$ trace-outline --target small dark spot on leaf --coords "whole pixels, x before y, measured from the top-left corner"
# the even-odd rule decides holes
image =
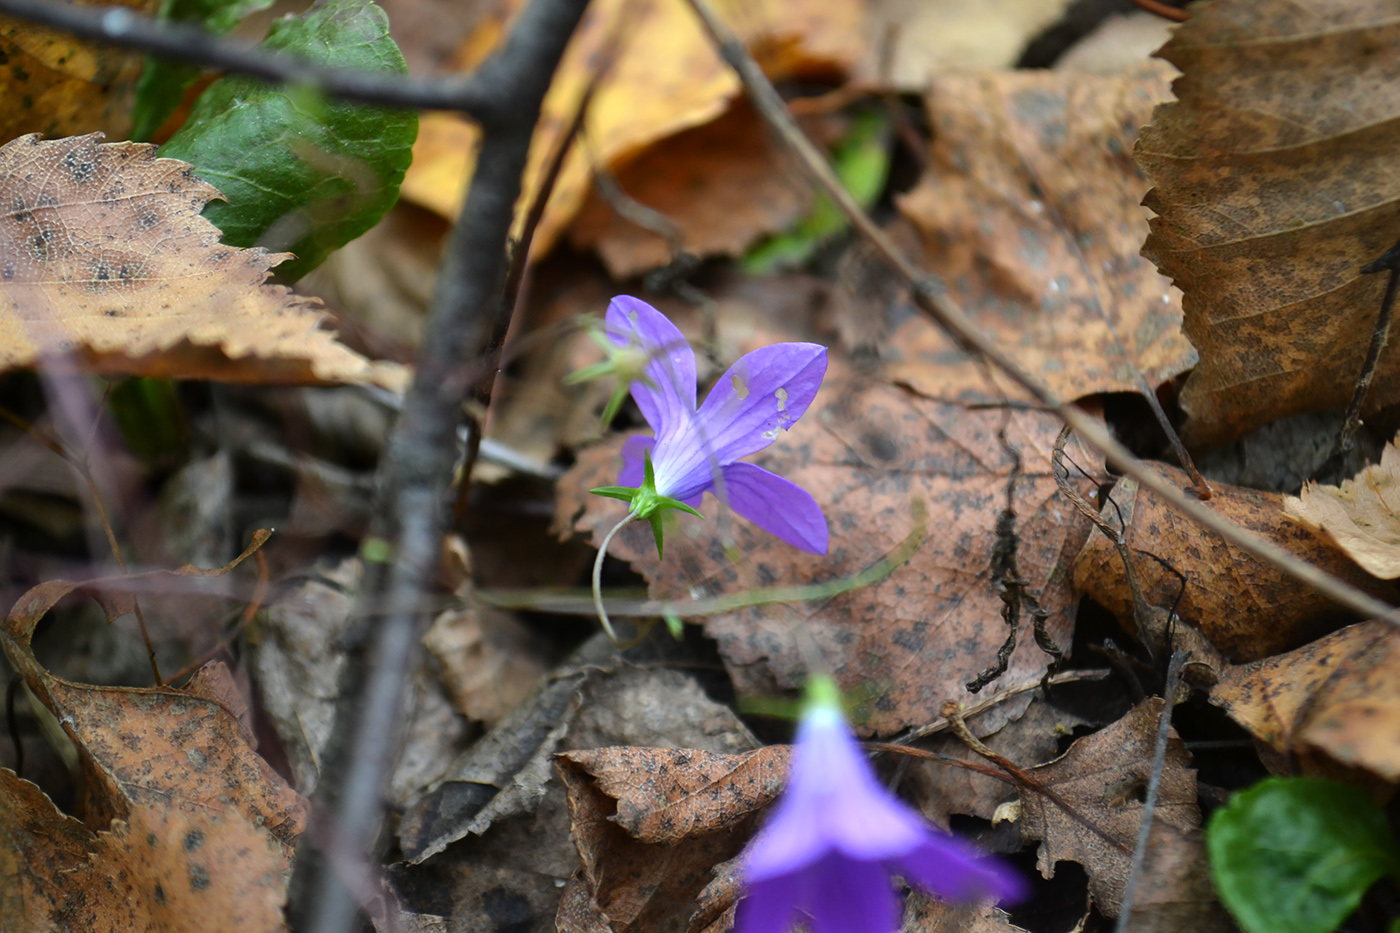
[[[189,852],[193,852],[201,848],[205,841],[205,837],[202,830],[195,829],[186,834],[183,844],[185,851]]]
[[[201,891],[208,887],[210,883],[210,879],[207,871],[200,866],[196,865],[192,865],[189,870],[189,877],[191,890],[196,891]]]

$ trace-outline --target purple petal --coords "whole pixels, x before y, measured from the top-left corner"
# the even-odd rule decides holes
[[[647,422],[659,436],[668,429],[691,417],[696,409],[696,362],[691,346],[679,329],[666,317],[646,302],[630,296],[617,296],[610,303],[604,322],[607,337],[620,347],[638,347],[650,358],[644,371],[653,386],[639,380],[629,384],[630,391]]]
[[[828,527],[822,510],[811,495],[800,486],[770,471],[746,462],[736,462],[724,467],[722,491],[730,506],[736,513],[793,546],[812,553],[827,554],[829,542]],[[722,487],[716,487],[715,491],[718,496]]]
[[[691,496],[712,486],[722,467],[770,445],[780,432],[791,427],[811,403],[826,371],[826,348],[810,343],[779,343],[745,354],[724,374],[695,415],[674,421],[664,430],[657,430],[658,444],[654,457],[658,489],[668,496]]]
[[[778,343],[745,354],[728,369],[708,395],[699,410],[699,423],[715,460],[724,465],[769,446],[781,431],[788,430],[807,410],[819,389],[827,367],[826,347],[810,343]]]
[[[654,450],[656,439],[643,435],[632,435],[625,441],[621,451],[623,459],[623,466],[619,474],[617,485],[635,488],[640,487],[644,479],[645,470],[644,459],[644,452]]]
[[[800,875],[790,874],[747,885],[736,912],[733,933],[787,933],[795,914],[801,909],[807,909],[802,896],[805,880]]]
[[[623,465],[618,478],[618,485],[636,488],[640,487],[645,477],[644,451],[654,451],[656,444],[655,438],[634,434],[625,441],[622,449]],[[703,497],[704,489],[680,500],[693,508],[698,508]]]
[[[891,862],[891,868],[913,886],[953,901],[971,901],[989,897],[1009,903],[1022,899],[1026,893],[1025,883],[1018,873],[994,858],[983,856],[973,847],[956,839],[930,831],[924,844],[913,852]]]
[[[899,926],[899,901],[893,891],[890,879],[882,866],[875,863],[830,856],[819,864],[813,874],[815,885],[812,909],[812,933],[895,933]]]
[[[930,834],[920,815],[885,791],[837,710],[819,709],[805,715],[799,727],[788,785],[764,828],[744,856],[745,879],[758,880],[804,869],[828,853],[837,853],[854,860],[872,862],[899,858],[918,850]]]

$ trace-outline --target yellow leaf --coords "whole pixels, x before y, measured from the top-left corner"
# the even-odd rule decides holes
[[[593,163],[619,167],[656,142],[721,116],[740,92],[738,80],[716,54],[710,40],[684,0],[597,0],[590,7],[567,50],[545,101],[529,155],[522,203],[529,203],[538,187],[543,165],[556,148],[615,33],[617,37],[615,59],[595,93],[584,128],[558,178],[531,248],[539,256],[548,250],[577,213],[589,192]],[[726,4],[722,11],[772,78],[843,73],[858,63],[865,47],[859,0],[746,0],[741,4]],[[430,115],[422,122],[413,162],[402,188],[404,198],[455,219],[474,167],[477,129],[465,119],[450,115]],[[473,36],[457,63],[470,67],[483,57],[483,39]],[[493,39],[504,34],[499,20],[480,27]]]

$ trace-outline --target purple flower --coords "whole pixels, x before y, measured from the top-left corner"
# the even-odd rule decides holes
[[[809,704],[800,723],[787,788],[766,824],[744,854],[740,869],[747,893],[738,906],[734,933],[785,933],[797,919],[809,919],[811,933],[893,933],[900,924],[900,903],[891,888],[891,874],[927,892],[954,900],[974,900],[989,897],[1014,901],[1024,892],[1021,878],[995,860],[981,857],[971,846],[931,829],[917,813],[883,788],[849,730],[839,705],[839,693],[831,678],[817,677],[809,687]]]
[[[782,431],[790,429],[812,403],[826,371],[826,347],[810,343],[779,343],[745,354],[727,370],[697,410],[695,356],[687,340],[667,318],[644,301],[620,295],[611,301],[605,320],[605,334],[618,348],[639,350],[647,361],[640,377],[630,383],[631,393],[656,437],[631,437],[623,448],[624,463],[617,485],[602,493],[631,501],[636,517],[654,517],[659,508],[676,506],[664,502],[645,516],[637,511],[644,495],[648,459],[654,471],[654,496],[694,508],[706,491],[715,493],[740,515],[796,547],[819,555],[828,552],[828,531],[824,515],[812,496],[799,486],[767,470],[738,459],[768,447]]]

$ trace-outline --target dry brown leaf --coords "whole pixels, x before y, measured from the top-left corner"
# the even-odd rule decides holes
[[[282,906],[295,842],[305,823],[309,806],[248,745],[238,710],[230,710],[221,698],[230,686],[217,670],[207,670],[186,689],[98,687],[64,681],[43,670],[29,649],[34,627],[51,606],[80,586],[64,580],[36,587],[18,601],[0,630],[0,642],[10,663],[79,749],[85,784],[84,823],[62,814],[33,786],[0,769],[0,811],[11,817],[0,853],[0,878],[7,878],[6,891],[19,891],[18,911],[2,914],[28,931],[77,929],[121,933],[135,929],[232,931],[282,929]],[[110,589],[142,579],[129,577],[86,582],[81,588],[102,599],[109,613],[121,612],[130,602],[130,589]],[[163,576],[225,573],[237,562],[213,572],[187,568]]]
[[[712,499],[707,499],[708,521],[681,515],[668,535],[665,562],[658,561],[650,529],[631,526],[615,537],[610,551],[647,577],[653,597],[683,599],[771,586],[839,580],[863,570],[895,548],[913,529],[915,502],[928,508],[929,535],[909,562],[866,588],[818,602],[754,608],[707,618],[704,630],[713,637],[741,696],[801,687],[808,670],[792,630],[799,625],[819,647],[842,686],[876,698],[859,725],[867,733],[885,734],[933,721],[945,700],[974,701],[963,685],[994,662],[1007,633],[989,574],[996,524],[1012,463],[996,437],[1002,427],[1024,463],[1016,494],[1021,573],[1049,615],[1048,632],[1058,645],[1069,646],[1075,606],[1067,565],[1086,537],[1086,522],[1059,496],[1048,463],[1058,424],[1050,415],[1032,411],[970,410],[959,405],[923,399],[888,384],[855,379],[834,360],[827,381],[802,423],[781,438],[756,461],[808,489],[822,506],[832,532],[829,556],[808,555],[738,519],[726,523]],[[621,438],[583,453],[573,470],[558,484],[559,519],[599,540],[625,513],[585,490],[615,482]],[[980,700],[1041,677],[1048,661],[1024,627],[1008,673],[977,696]],[[1029,696],[990,712],[985,728],[992,731],[1025,708]],[[1094,461],[1080,451],[1075,457],[1088,468]]]
[[[1393,784],[1400,780],[1400,632],[1378,620],[1350,626],[1295,651],[1229,670],[1210,694],[1213,702],[1221,706],[1271,753],[1264,758],[1273,770],[1292,771],[1290,761],[1297,761],[1305,773],[1337,773],[1333,760],[1348,768],[1362,768]]]
[[[424,646],[437,663],[437,674],[455,709],[464,717],[493,726],[531,694],[537,683],[548,671],[544,651],[531,632],[515,615],[485,608],[469,607],[445,612],[436,617],[424,638]]]
[[[1289,0],[1223,0],[1200,6],[1158,53],[1185,73],[1172,85],[1179,102],[1163,105],[1143,133],[1135,156],[1156,185],[1144,203],[1158,214],[1143,251],[1184,291],[1185,330],[1202,359],[1183,389],[1181,404],[1189,416],[1182,433],[1189,444],[1215,446],[1284,415],[1343,406],[1352,394],[1381,302],[1386,276],[1361,276],[1360,269],[1394,244],[1400,224],[1400,177],[1392,169],[1400,132],[1400,23],[1389,0],[1328,0],[1300,5]],[[1367,402],[1370,411],[1400,399],[1400,355],[1384,354]]]
[[[926,262],[978,324],[1063,398],[1073,399],[1096,393],[1139,390],[1134,364],[1154,387],[1189,368],[1195,354],[1180,332],[1179,293],[1138,253],[1148,226],[1139,202],[1149,186],[1129,155],[1139,127],[1168,90],[1165,67],[1111,77],[1038,71],[975,75],[944,75],[936,79],[926,101],[935,131],[928,170],[918,186],[898,199],[900,210],[918,226],[924,238]],[[995,398],[980,360],[963,354],[942,330],[917,316],[904,323],[889,342],[890,375],[932,398]],[[1024,398],[1024,391],[998,378],[1008,394]]]
[[[1115,486],[1101,513],[1117,529],[1127,524],[1125,535],[1147,603],[1169,611],[1174,605],[1180,618],[1196,628],[1227,658],[1237,662],[1255,660],[1305,643],[1336,626],[1337,607],[1312,589],[1285,576],[1178,513],[1126,476]],[[1288,520],[1282,512],[1282,495],[1216,484],[1210,505],[1227,518],[1358,587],[1383,596],[1390,588],[1362,572],[1337,548]],[[1075,586],[1115,614],[1125,627],[1134,632],[1132,599],[1119,553],[1103,534],[1094,533],[1074,563]],[[1187,475],[1171,466],[1149,463],[1147,468],[1183,488],[1190,484]],[[1184,588],[1180,578],[1146,553],[1163,558],[1186,578]]]
[[[264,534],[236,561],[215,571],[183,567],[177,572],[74,583],[58,580],[36,587],[19,599],[0,631],[0,643],[11,665],[77,746],[84,777],[84,822],[63,814],[35,787],[0,769],[0,811],[11,829],[0,848],[0,875],[6,892],[18,891],[17,910],[2,914],[25,930],[90,930],[121,933],[136,929],[216,931],[284,929],[281,913],[295,843],[307,819],[308,805],[247,743],[240,710],[225,706],[231,686],[217,668],[208,668],[185,689],[84,685],[54,677],[36,661],[28,644],[41,617],[65,595],[81,589],[102,601],[110,615],[129,609],[132,585],[150,577],[207,576],[228,572],[267,538]]]
[[[399,388],[407,378],[402,367],[369,362],[341,345],[321,325],[325,315],[314,301],[264,283],[283,255],[220,245],[218,230],[199,213],[217,191],[194,176],[186,162],[155,158],[155,147],[132,143],[99,144],[100,134],[51,140],[28,135],[0,147],[0,196],[10,213],[0,235],[0,370],[36,366],[53,354],[74,354],[93,372],[239,381],[372,382]]]
[[[617,801],[613,821],[642,842],[672,846],[686,838],[715,832],[735,824],[774,799],[783,787],[790,759],[789,746],[767,746],[741,755],[717,755],[703,750],[619,747],[566,753],[558,757],[590,774],[599,792]]]
[[[616,931],[648,931],[683,922],[695,910],[695,899],[706,886],[713,866],[736,856],[748,836],[755,813],[779,793],[788,748],[768,747],[741,756],[717,756],[693,749],[602,749],[558,755],[556,762],[568,794],[571,830],[584,867],[571,883],[584,887],[560,905],[580,930],[594,929],[600,920]],[[730,807],[700,796],[733,792],[739,795]],[[644,787],[628,786],[628,773]],[[683,825],[666,825],[678,817]]]
[[[1298,497],[1286,497],[1285,510],[1288,517],[1331,540],[1367,572],[1383,579],[1400,578],[1400,490],[1396,487],[1400,474],[1400,452],[1393,441],[1384,448],[1380,464],[1369,466],[1339,487],[1307,482]]]
[[[989,904],[972,907],[954,905],[933,898],[913,889],[906,900],[902,927],[900,933],[1026,933],[1021,928],[1011,923],[1007,913]]]
[[[1042,793],[1022,792],[1021,827],[1025,842],[1040,842],[1037,865],[1043,877],[1052,878],[1058,860],[1076,861],[1085,867],[1093,900],[1108,917],[1118,915],[1143,812],[1145,789],[1151,777],[1157,729],[1164,702],[1150,697],[1108,728],[1074,742],[1061,758],[1032,770],[1031,776],[1104,834],[1108,839],[1071,817]],[[1173,730],[1164,762],[1147,858],[1162,869],[1155,874],[1143,872],[1135,903],[1133,930],[1139,922],[1169,909],[1173,917],[1190,919],[1190,923],[1154,926],[1162,930],[1224,931],[1232,928],[1215,899],[1206,868],[1204,847],[1198,835],[1200,815],[1196,800],[1196,777],[1187,752]]]
[[[945,829],[950,829],[950,815],[963,814],[991,820],[999,806],[1016,798],[1015,785],[982,773],[937,761],[909,758],[902,787],[927,819]],[[1056,757],[1060,738],[1087,721],[1038,699],[1027,708],[1025,714],[988,735],[981,726],[986,714],[966,717],[967,726],[990,749],[1023,767],[1044,763]],[[956,735],[943,733],[918,742],[920,748],[946,758],[981,763],[981,757]]]
[[[535,195],[546,162],[565,132],[617,26],[618,46],[612,66],[597,87],[583,132],[564,165],[533,241],[532,252],[543,256],[575,216],[589,192],[592,163],[619,168],[657,141],[709,122],[723,114],[740,92],[739,80],[722,60],[684,0],[603,0],[590,5],[559,66],[534,137],[525,176],[524,204]],[[817,4],[804,0],[764,0],[726,9],[733,26],[772,78],[835,75],[852,68],[863,54],[862,5],[856,0],[830,0]],[[422,121],[413,161],[402,187],[403,197],[455,219],[474,164],[476,129],[462,118],[431,114]],[[506,31],[499,19],[483,24],[467,41],[457,63],[473,67]]]
[[[739,254],[763,234],[786,229],[806,211],[811,202],[810,188],[790,172],[791,163],[768,127],[747,103],[740,100],[718,119],[657,142],[615,174],[625,195],[665,216],[675,226],[682,250],[696,255]],[[625,279],[673,260],[672,247],[665,238],[620,216],[595,188],[584,203],[570,231],[570,242],[579,249],[596,249],[614,278]]]
[[[69,34],[10,17],[0,16],[0,119],[0,142],[28,133],[58,136],[99,131],[122,137],[130,128],[130,106],[142,64],[142,55],[110,46],[79,41]],[[144,13],[154,13],[160,5],[159,0],[78,0],[84,4],[128,7]]]

